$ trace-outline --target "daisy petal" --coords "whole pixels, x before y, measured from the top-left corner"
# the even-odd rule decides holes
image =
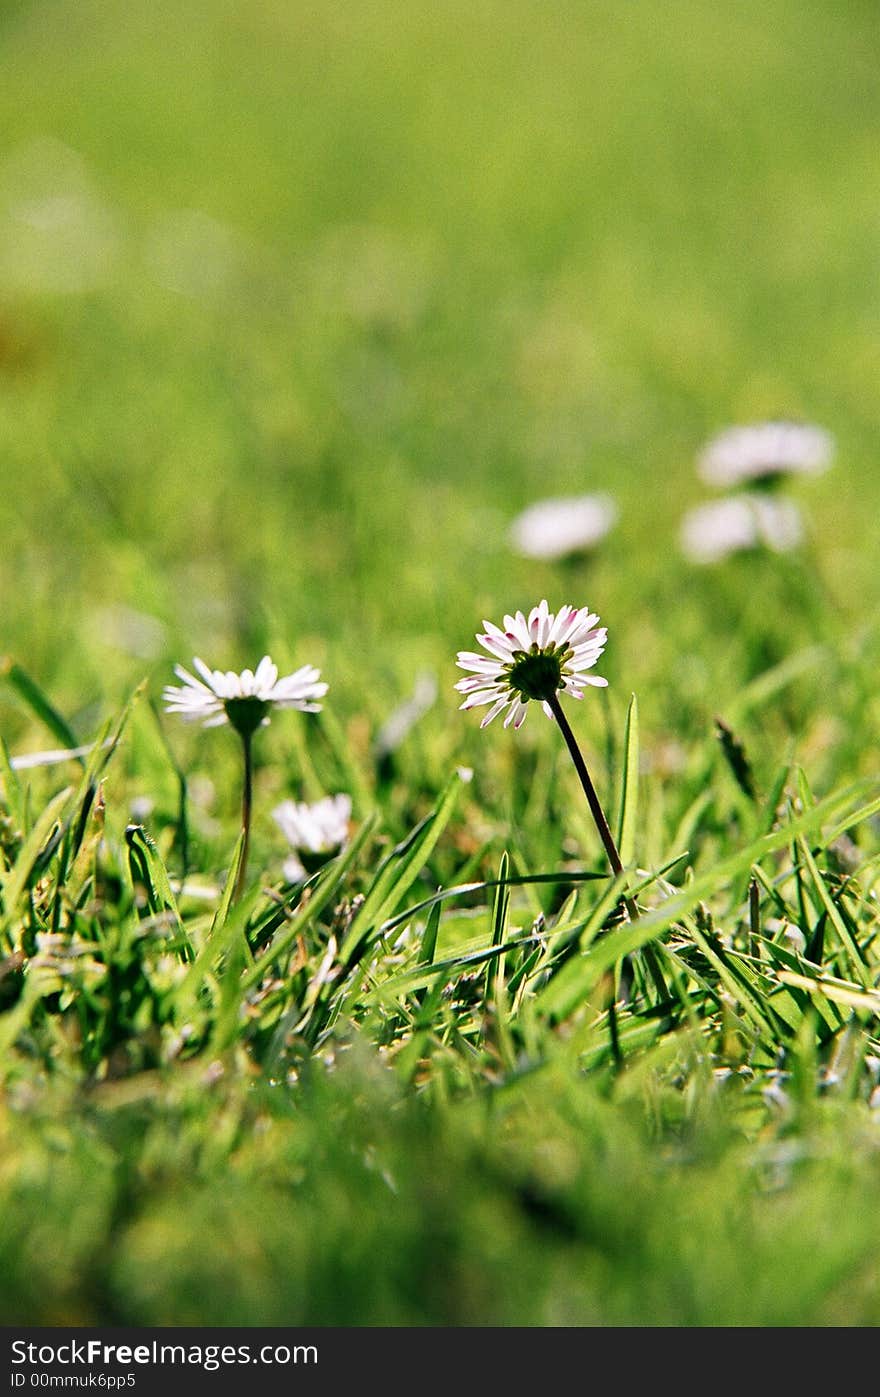
[[[545,597],[527,613],[521,610],[503,615],[503,628],[488,620],[483,620],[483,630],[476,639],[489,656],[466,650],[458,651],[456,666],[466,671],[466,677],[455,682],[454,688],[464,696],[460,709],[489,706],[480,726],[485,726],[506,709],[503,726],[521,727],[527,715],[529,702],[538,700],[548,718],[555,716],[550,701],[559,690],[580,702],[587,687],[607,687],[607,679],[587,672],[597,663],[605,648],[608,628],[599,625],[599,616],[588,608],[567,604],[553,614]]]

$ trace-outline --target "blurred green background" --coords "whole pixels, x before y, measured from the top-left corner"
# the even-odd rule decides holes
[[[262,735],[251,870],[264,885],[281,875],[282,840],[269,811],[282,796],[352,790],[356,825],[377,808],[373,861],[429,811],[458,762],[476,769],[421,878],[426,889],[497,871],[503,848],[529,873],[596,864],[599,850],[552,726],[534,714],[516,739],[457,711],[455,658],[483,619],[538,602],[590,604],[610,630],[601,668],[611,685],[571,714],[610,812],[620,791],[623,719],[631,691],[639,697],[642,775],[636,860],[652,870],[689,850],[673,877],[717,871],[718,935],[743,931],[745,886],[728,861],[773,821],[790,760],[804,763],[800,801],[878,772],[880,640],[880,98],[877,0],[335,0],[0,0],[0,653],[31,674],[85,742],[144,677],[155,701],[176,660],[241,670],[268,650],[283,670],[317,663],[331,688],[319,721],[285,713]],[[140,1072],[140,1032],[153,1010],[132,991],[130,1076],[114,1076],[74,1023],[84,998],[36,1014],[34,1034],[5,1011],[1,1268],[5,1317],[50,1322],[621,1323],[873,1324],[878,1316],[876,1098],[862,1034],[855,1068],[815,1061],[812,1018],[788,1052],[790,1101],[715,1065],[744,1058],[717,994],[691,1045],[677,1028],[615,1081],[580,1064],[577,1038],[550,1028],[539,1049],[561,1069],[499,1079],[491,1032],[438,1061],[427,1082],[392,1088],[382,1033],[342,1027],[296,1081],[262,1080],[252,1018],[218,1072],[199,1055]],[[239,754],[230,737],[165,723],[168,746],[190,783],[190,865],[181,854],[182,784],[147,705],[138,705],[108,779],[94,883],[100,930],[133,927],[121,827],[143,819],[172,870],[213,877],[227,866],[238,826]],[[813,421],[836,438],[833,468],[789,487],[808,521],[804,547],[697,567],[678,548],[683,513],[714,495],[694,470],[703,442],[726,425],[782,417]],[[592,556],[565,562],[528,561],[509,548],[510,521],[535,499],[599,490],[615,496],[620,522]],[[438,697],[386,773],[371,744],[422,674],[436,677]],[[57,746],[13,684],[0,682],[0,733],[15,754]],[[853,830],[865,944],[876,943],[876,821]],[[744,797],[714,738],[719,713],[747,748],[761,799]],[[20,801],[30,821],[73,768],[28,772]],[[799,922],[825,924],[798,877]],[[321,964],[329,925],[316,917],[310,954]],[[461,926],[481,926],[488,909],[466,907]],[[24,940],[36,917],[30,878]]]
[[[606,672],[620,691],[640,690],[654,728],[687,722],[793,648],[828,636],[829,614],[864,648],[863,622],[877,612],[880,394],[877,10],[869,0],[738,0],[730,5],[501,0],[325,4],[180,0],[6,0],[0,8],[0,504],[3,649],[35,674],[87,739],[99,713],[148,673],[154,691],[195,651],[216,666],[242,668],[270,649],[283,668],[311,660],[323,668],[339,711],[378,724],[426,666],[437,674],[446,717],[454,656],[483,617],[538,600],[588,602],[611,627]],[[707,436],[728,424],[784,415],[819,422],[839,443],[834,470],[797,490],[810,518],[811,545],[800,559],[698,570],[681,563],[676,538],[682,511],[712,493],[695,478],[694,457]],[[569,568],[515,558],[505,539],[511,517],[535,498],[609,489],[621,505],[620,523],[595,559]],[[0,694],[0,722],[10,741],[33,745],[20,704]]]

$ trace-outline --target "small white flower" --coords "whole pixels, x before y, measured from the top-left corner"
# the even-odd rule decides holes
[[[319,681],[320,671],[309,664],[279,680],[277,666],[266,655],[254,671],[247,669],[239,674],[210,669],[196,656],[193,663],[201,678],[197,678],[180,665],[175,666],[175,672],[183,682],[181,686],[167,685],[163,695],[167,712],[178,712],[185,720],[203,722],[205,726],[218,726],[227,722],[246,736],[268,720],[270,708],[293,708],[307,712],[318,712],[321,706],[317,701],[328,691],[328,684]]]
[[[274,819],[292,847],[300,852],[329,853],[337,851],[347,842],[349,823],[352,811],[352,800],[348,794],[342,793],[325,797],[312,804],[290,800],[283,801],[272,813]]]
[[[584,552],[595,546],[609,531],[617,520],[617,507],[610,496],[603,494],[590,494],[576,497],[547,499],[529,506],[513,521],[509,533],[510,542],[516,551],[527,558],[552,560]]]
[[[819,473],[828,467],[834,454],[834,439],[824,430],[813,425],[785,422],[769,422],[730,428],[713,438],[700,453],[697,466],[700,477],[710,485],[726,488],[757,479],[765,479],[786,475],[811,475]]]
[[[581,700],[585,686],[607,687],[607,679],[583,672],[593,667],[604,650],[608,629],[595,625],[600,618],[587,609],[566,605],[556,614],[550,612],[545,599],[526,616],[521,611],[504,617],[504,629],[484,620],[485,632],[476,636],[488,655],[464,651],[457,653],[457,667],[473,672],[454,686],[466,695],[460,709],[491,705],[480,726],[484,727],[507,707],[504,725],[522,726],[530,699],[541,702],[547,717],[553,716],[549,701],[559,690]]]
[[[797,547],[802,540],[803,530],[800,511],[793,501],[752,494],[744,494],[699,505],[687,513],[681,524],[681,547],[691,561],[702,564],[717,562],[738,551],[755,549],[764,546],[775,552],[785,552]]]

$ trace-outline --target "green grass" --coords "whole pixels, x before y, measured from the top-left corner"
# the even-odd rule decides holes
[[[20,3],[0,6],[0,575],[3,603],[0,703],[0,1316],[9,1323],[875,1325],[880,1317],[877,1264],[880,738],[875,161],[880,125],[874,8],[860,0],[610,7],[587,2],[294,5]],[[591,604],[608,626],[607,691],[567,707],[632,877],[642,915],[630,928],[557,730],[535,712],[517,735],[456,711],[454,658],[482,621],[542,598]],[[693,469],[702,442],[724,424],[787,415],[818,422],[837,439],[833,469],[790,488],[808,518],[804,548],[697,568],[677,548],[683,511],[711,495]],[[241,786],[235,735],[185,726],[161,711],[161,687],[195,652],[222,669],[252,666],[267,649],[284,672],[314,662],[331,688],[322,714],[278,713],[259,735],[249,893],[232,903]],[[596,489],[615,495],[621,522],[590,559],[532,563],[507,548],[508,522],[533,499]],[[353,844],[300,889],[286,885],[274,804],[346,790],[354,797]],[[377,747],[381,729],[427,674],[438,696],[390,754]],[[56,765],[22,764],[39,751],[97,743],[91,754]]]

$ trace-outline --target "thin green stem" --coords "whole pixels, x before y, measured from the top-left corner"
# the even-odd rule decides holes
[[[239,865],[233,897],[233,901],[238,901],[243,891],[246,877],[249,852],[252,806],[253,776],[252,745],[252,732],[241,732],[244,762],[242,801],[242,826],[243,840]]]
[[[620,877],[625,872],[621,858],[582,754],[560,703],[558,693],[554,693],[548,702],[568,748],[609,862],[615,875]],[[624,894],[624,902],[630,920],[635,921],[639,914],[634,900]]]

